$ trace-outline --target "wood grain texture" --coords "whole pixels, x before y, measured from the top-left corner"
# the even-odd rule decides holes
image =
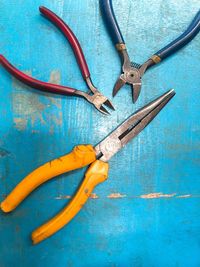
[[[199,220],[200,216],[200,127],[199,119],[200,78],[200,34],[190,44],[175,55],[146,73],[143,80],[143,89],[136,105],[132,104],[131,92],[128,85],[112,100],[117,110],[109,118],[102,115],[81,98],[56,96],[39,92],[24,86],[0,68],[1,83],[0,118],[0,201],[28,173],[41,164],[67,153],[76,145],[87,143],[95,144],[138,108],[173,87],[177,92],[176,96],[150,125],[130,144],[110,161],[109,179],[95,190],[94,194],[83,209],[69,225],[49,239],[35,247],[31,245],[30,232],[49,219],[64,207],[74,193],[84,174],[84,170],[79,170],[52,180],[37,190],[14,212],[8,215],[0,214],[0,267],[7,267],[38,267],[42,266],[55,267],[91,267],[95,266],[106,267],[155,267],[160,266],[167,267],[200,266]],[[39,14],[38,6],[43,5],[54,11],[66,21],[76,34],[83,48],[94,82],[106,96],[111,97],[112,89],[120,70],[120,61],[103,23],[97,0],[61,0],[57,1],[45,0],[26,1],[0,0],[0,53],[4,54],[14,65],[36,78],[86,90],[83,80],[72,51],[65,39],[53,25]],[[142,0],[138,1],[122,0],[112,0],[132,60],[141,63],[163,46],[183,32],[199,8],[199,0]]]

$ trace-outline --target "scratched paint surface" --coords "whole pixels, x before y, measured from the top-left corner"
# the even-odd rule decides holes
[[[69,225],[49,239],[36,246],[32,246],[29,233],[57,213],[71,198],[82,178],[85,170],[80,170],[64,175],[47,183],[34,192],[13,213],[6,215],[0,213],[0,267],[30,266],[34,267],[45,266],[64,266],[79,267],[86,266],[153,267],[162,266],[167,267],[200,266],[200,125],[199,121],[200,77],[200,35],[185,48],[165,62],[146,73],[140,98],[136,105],[132,104],[131,93],[129,87],[124,88],[113,101],[117,110],[109,118],[102,115],[82,99],[45,94],[26,87],[14,79],[1,68],[0,73],[1,80],[0,117],[0,201],[27,174],[39,165],[68,152],[77,144],[86,143],[96,144],[110,131],[138,108],[170,88],[176,88],[177,95],[150,125],[127,147],[110,160],[109,180],[97,188],[84,208]],[[57,1],[43,0],[28,1],[0,0],[0,52],[20,69],[41,80],[64,84],[77,88],[86,89],[69,44],[55,27],[39,15],[38,6],[44,5],[53,10],[71,26],[81,42],[95,83],[103,93],[111,98],[112,87],[120,70],[120,61],[113,47],[102,20],[97,0],[61,0]],[[122,0],[113,0],[114,8],[126,40],[130,55],[136,61],[140,63],[174,38],[183,31],[199,8],[199,0],[144,0],[138,1]]]

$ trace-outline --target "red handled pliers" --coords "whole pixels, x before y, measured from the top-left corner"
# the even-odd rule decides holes
[[[48,9],[44,7],[40,7],[39,9],[42,14],[53,23],[55,24],[68,40],[73,50],[80,68],[83,77],[87,85],[90,90],[88,93],[68,87],[49,83],[43,82],[35,79],[27,75],[20,71],[11,64],[8,61],[3,55],[0,55],[0,61],[1,65],[17,79],[29,86],[39,90],[46,91],[53,93],[65,95],[81,96],[91,103],[101,112],[105,114],[110,114],[103,105],[105,105],[114,110],[113,106],[109,99],[100,93],[97,88],[93,85],[87,63],[85,58],[81,47],[79,42],[74,34],[67,24],[60,18],[54,13]]]

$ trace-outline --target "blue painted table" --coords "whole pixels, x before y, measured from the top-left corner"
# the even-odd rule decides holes
[[[82,99],[44,94],[26,87],[14,79],[1,68],[0,73],[1,80],[0,119],[0,196],[2,200],[25,175],[38,166],[49,160],[69,152],[75,144],[88,143],[95,144],[110,131],[138,108],[172,87],[176,89],[177,95],[148,127],[128,146],[110,161],[109,180],[97,188],[89,201],[71,223],[51,238],[36,246],[32,246],[29,236],[32,230],[57,213],[68,202],[83,177],[84,169],[60,177],[47,183],[38,189],[11,214],[0,214],[0,267],[28,266],[37,267],[43,266],[104,267],[108,266],[125,267],[176,267],[181,266],[200,267],[200,125],[199,120],[200,102],[200,35],[194,41],[168,60],[145,74],[142,93],[136,105],[132,104],[131,92],[128,86],[121,91],[113,101],[117,110],[109,118],[102,115]],[[120,69],[120,61],[104,26],[97,1],[90,0],[60,1],[43,0],[27,1],[1,0],[0,5],[0,50],[15,66],[41,80],[64,84],[78,88],[86,89],[69,44],[52,24],[39,15],[38,6],[44,5],[51,9],[64,19],[73,29],[82,44],[95,83],[105,95],[111,97],[112,88]],[[199,0],[166,1],[158,0],[124,1],[113,0],[114,8],[126,40],[131,57],[137,62],[141,62],[181,33],[187,26],[199,8]]]

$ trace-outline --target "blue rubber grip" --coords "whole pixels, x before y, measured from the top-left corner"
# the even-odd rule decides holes
[[[176,52],[191,41],[199,32],[200,30],[200,9],[189,26],[186,31],[182,34],[176,39],[162,49],[160,50],[156,53],[154,53],[162,59],[164,59],[166,58],[172,54]]]
[[[116,46],[117,43],[118,44],[125,43],[120,29],[115,16],[112,3],[112,0],[100,0],[100,5],[104,19],[111,36],[112,40]]]
[[[199,10],[194,18],[189,26],[186,31],[189,31],[194,28],[196,24],[198,24],[200,21],[200,10]]]

